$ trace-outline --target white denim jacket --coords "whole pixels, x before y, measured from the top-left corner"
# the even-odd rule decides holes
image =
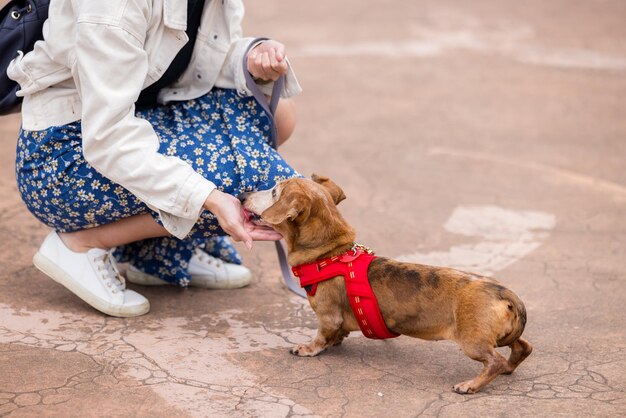
[[[26,130],[40,130],[81,120],[84,157],[93,167],[109,179],[123,186],[159,213],[165,228],[176,237],[185,238],[203,210],[203,204],[215,185],[196,172],[189,164],[177,157],[160,154],[158,139],[150,123],[135,116],[134,103],[142,90],[160,78],[178,52],[186,42],[187,0],[54,0],[50,2],[49,17],[44,26],[44,40],[36,43],[34,50],[13,60],[7,71],[9,77],[20,84],[18,95],[24,97],[22,108],[22,127]],[[242,38],[241,26],[244,10],[242,0],[206,0],[202,18],[191,60],[186,70],[177,82],[159,94],[159,102],[194,99],[208,93],[214,86],[237,89],[240,95],[251,95],[244,78],[243,55],[254,38]],[[289,97],[302,91],[290,67],[282,96]],[[271,85],[264,85],[263,91],[271,91]]]

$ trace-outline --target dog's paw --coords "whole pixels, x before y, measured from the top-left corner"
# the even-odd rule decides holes
[[[459,394],[473,394],[477,391],[472,386],[473,381],[467,381],[454,385],[453,388],[454,392],[455,392]]]
[[[317,349],[305,344],[301,344],[294,347],[290,350],[290,353],[297,356],[306,357],[312,357],[317,355],[324,351],[324,349]]]

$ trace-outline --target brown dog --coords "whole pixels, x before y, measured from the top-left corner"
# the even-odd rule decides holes
[[[403,263],[381,257],[373,260],[369,266],[368,277],[387,327],[393,332],[429,340],[455,340],[467,356],[483,363],[484,367],[477,377],[453,386],[457,393],[475,393],[500,374],[509,374],[532,352],[532,345],[520,337],[527,321],[525,307],[516,295],[493,279],[451,269],[417,264]],[[340,214],[336,205],[346,197],[341,188],[327,178],[313,175],[312,179],[287,179],[269,190],[245,194],[240,197],[244,207],[256,222],[270,225],[284,236],[288,246],[289,263],[294,266],[344,253],[351,248],[355,239],[355,232]],[[314,296],[309,296],[309,301],[319,320],[317,336],[309,343],[296,346],[290,352],[300,356],[315,356],[331,346],[339,344],[350,332],[360,330],[349,303],[343,277],[339,276],[320,283]],[[508,361],[494,349],[503,346],[509,346],[511,351]]]

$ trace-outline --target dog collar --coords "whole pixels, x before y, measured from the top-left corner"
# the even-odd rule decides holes
[[[343,275],[349,302],[360,329],[367,338],[378,339],[396,338],[399,334],[389,331],[384,321],[375,295],[369,282],[367,274],[369,265],[376,257],[370,249],[360,244],[354,243],[351,249],[339,255],[292,267],[293,274],[300,279],[300,284],[306,291],[309,296],[314,296],[316,292],[318,283],[339,276]]]

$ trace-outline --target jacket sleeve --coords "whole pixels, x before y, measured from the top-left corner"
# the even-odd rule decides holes
[[[158,153],[159,141],[149,122],[135,116],[134,103],[140,94],[148,69],[147,55],[143,48],[142,41],[118,26],[92,23],[78,23],[76,37],[76,59],[72,69],[82,104],[82,128],[84,157],[93,167],[108,178],[124,187],[160,214],[164,227],[175,236],[182,238],[191,230],[203,208],[203,204],[215,185],[200,175],[186,162],[177,157]]]

